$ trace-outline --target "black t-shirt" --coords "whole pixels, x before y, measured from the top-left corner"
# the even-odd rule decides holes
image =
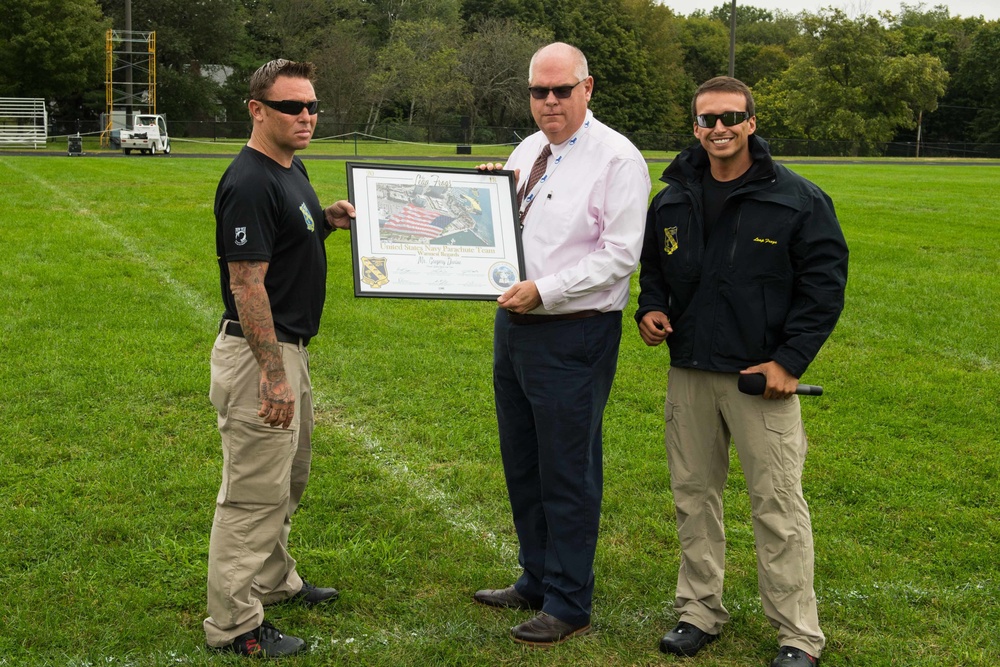
[[[245,146],[224,173],[218,186],[215,199],[216,241],[225,319],[238,320],[237,308],[230,288],[229,261],[256,260],[269,262],[265,283],[275,327],[291,335],[310,338],[317,334],[325,298],[327,264],[324,241],[324,213],[301,160],[295,156],[290,168],[285,168],[258,151]]]
[[[702,175],[703,204],[704,218],[704,240],[707,245],[711,232],[719,218],[729,195],[742,185],[746,178],[746,173],[735,179],[725,182],[718,181],[712,176],[710,168],[706,167]]]

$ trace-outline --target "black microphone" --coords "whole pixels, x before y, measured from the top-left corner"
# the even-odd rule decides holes
[[[740,375],[738,382],[738,388],[740,392],[750,395],[762,395],[766,387],[766,376],[763,374],[748,374],[744,375]],[[804,395],[819,396],[823,394],[823,388],[820,386],[804,384],[799,383],[794,393],[798,395]]]

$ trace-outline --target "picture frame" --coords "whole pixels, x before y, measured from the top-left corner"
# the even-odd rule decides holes
[[[517,212],[514,171],[499,170],[487,172],[466,168],[433,167],[347,161],[348,197],[357,211],[351,226],[355,297],[494,300],[519,280],[524,280],[524,258]]]

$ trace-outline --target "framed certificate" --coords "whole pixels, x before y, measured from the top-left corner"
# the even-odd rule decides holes
[[[475,169],[422,167],[388,164],[347,162],[348,196],[358,214],[352,225],[352,244],[355,296],[493,300],[524,277],[523,253],[517,215],[514,174],[510,171],[481,172]]]

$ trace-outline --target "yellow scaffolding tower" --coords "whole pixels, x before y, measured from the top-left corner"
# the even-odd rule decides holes
[[[109,29],[106,34],[106,75],[105,88],[106,108],[104,128],[101,135],[101,146],[110,145],[111,131],[116,128],[115,119],[116,110],[123,116],[130,107],[133,113],[156,114],[156,32],[120,31]]]

